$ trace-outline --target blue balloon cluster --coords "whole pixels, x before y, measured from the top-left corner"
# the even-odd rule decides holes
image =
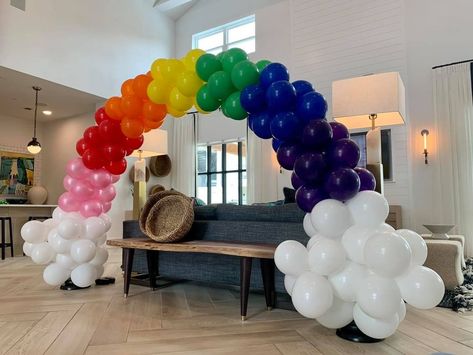
[[[240,97],[241,106],[249,113],[248,123],[251,130],[262,139],[272,139],[272,145],[277,154],[278,163],[285,169],[293,171],[291,178],[292,185],[296,190],[296,202],[303,211],[310,212],[317,203],[328,198],[345,201],[355,196],[361,190],[375,190],[375,178],[367,169],[357,167],[360,157],[360,150],[356,143],[349,139],[349,131],[342,123],[326,121],[327,104],[323,96],[315,91],[311,83],[301,80],[290,83],[288,69],[280,63],[271,63],[261,71],[259,84],[251,85],[242,90]]]

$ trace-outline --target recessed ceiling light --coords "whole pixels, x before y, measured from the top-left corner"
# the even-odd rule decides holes
[[[43,110],[42,113],[47,116],[50,116],[52,113],[52,111],[48,110]]]

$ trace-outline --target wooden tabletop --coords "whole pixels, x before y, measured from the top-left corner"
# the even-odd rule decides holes
[[[148,238],[131,238],[129,239],[115,239],[107,241],[107,245],[125,248],[177,252],[184,252],[207,253],[220,254],[236,256],[251,257],[267,259],[273,259],[275,250],[278,245],[268,244],[220,242],[218,241],[207,241],[199,240],[176,243],[160,243]]]

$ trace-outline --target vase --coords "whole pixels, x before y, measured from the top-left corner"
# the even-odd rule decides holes
[[[47,199],[48,193],[45,187],[38,185],[36,185],[29,189],[28,194],[27,193],[29,203],[35,205],[40,205],[45,203]]]

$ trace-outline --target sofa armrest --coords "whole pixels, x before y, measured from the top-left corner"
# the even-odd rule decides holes
[[[444,282],[446,289],[452,290],[457,286],[463,284],[464,278],[462,271],[462,261],[463,249],[461,244],[459,241],[445,240],[426,240],[428,251],[427,259],[424,265],[432,269],[438,273]]]

